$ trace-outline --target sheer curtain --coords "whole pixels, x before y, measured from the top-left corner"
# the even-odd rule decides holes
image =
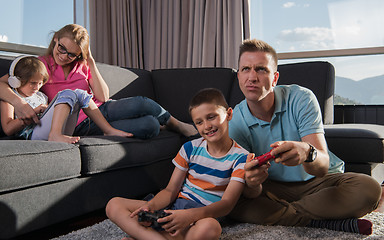
[[[238,47],[244,39],[249,38],[249,7],[248,0],[150,0],[115,0],[111,1],[97,0],[89,1],[90,9],[90,28],[92,53],[97,61],[127,67],[143,68],[149,70],[160,68],[205,67],[224,67],[237,68]]]

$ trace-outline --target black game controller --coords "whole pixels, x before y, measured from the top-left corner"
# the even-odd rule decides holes
[[[164,230],[161,226],[166,223],[160,223],[156,221],[160,218],[161,218],[165,217],[171,214],[167,213],[166,214],[163,210],[159,210],[157,211],[152,212],[146,211],[140,211],[138,214],[138,221],[141,222],[149,222],[151,223],[151,227],[158,231],[160,231]]]

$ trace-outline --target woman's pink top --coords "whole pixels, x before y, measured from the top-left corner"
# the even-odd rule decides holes
[[[49,102],[54,98],[59,91],[66,89],[71,89],[73,90],[78,89],[86,90],[89,94],[93,94],[88,81],[92,76],[89,67],[87,64],[76,62],[73,68],[66,78],[65,77],[64,72],[61,66],[56,64],[52,56],[47,57],[45,56],[40,56],[39,59],[42,60],[46,67],[49,75],[49,80],[42,86],[41,91],[47,95]],[[79,116],[77,124],[81,122],[87,117],[81,109]],[[103,102],[98,101],[93,95],[93,99],[97,106],[100,106]]]

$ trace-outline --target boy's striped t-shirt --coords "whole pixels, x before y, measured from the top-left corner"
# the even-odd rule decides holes
[[[207,141],[203,138],[199,138],[184,144],[177,155],[173,160],[174,165],[183,171],[188,171],[186,179],[180,192],[178,197],[193,200],[204,205],[208,205],[221,199],[227,186],[231,180],[237,181],[245,183],[244,176],[244,166],[246,162],[248,151],[244,149],[234,141],[232,147],[225,156],[219,158],[213,157],[207,152]]]

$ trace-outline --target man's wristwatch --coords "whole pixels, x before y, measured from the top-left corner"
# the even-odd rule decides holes
[[[312,162],[316,159],[317,155],[317,151],[315,147],[312,145],[308,143],[308,144],[310,147],[310,149],[309,154],[307,158],[304,162]]]

